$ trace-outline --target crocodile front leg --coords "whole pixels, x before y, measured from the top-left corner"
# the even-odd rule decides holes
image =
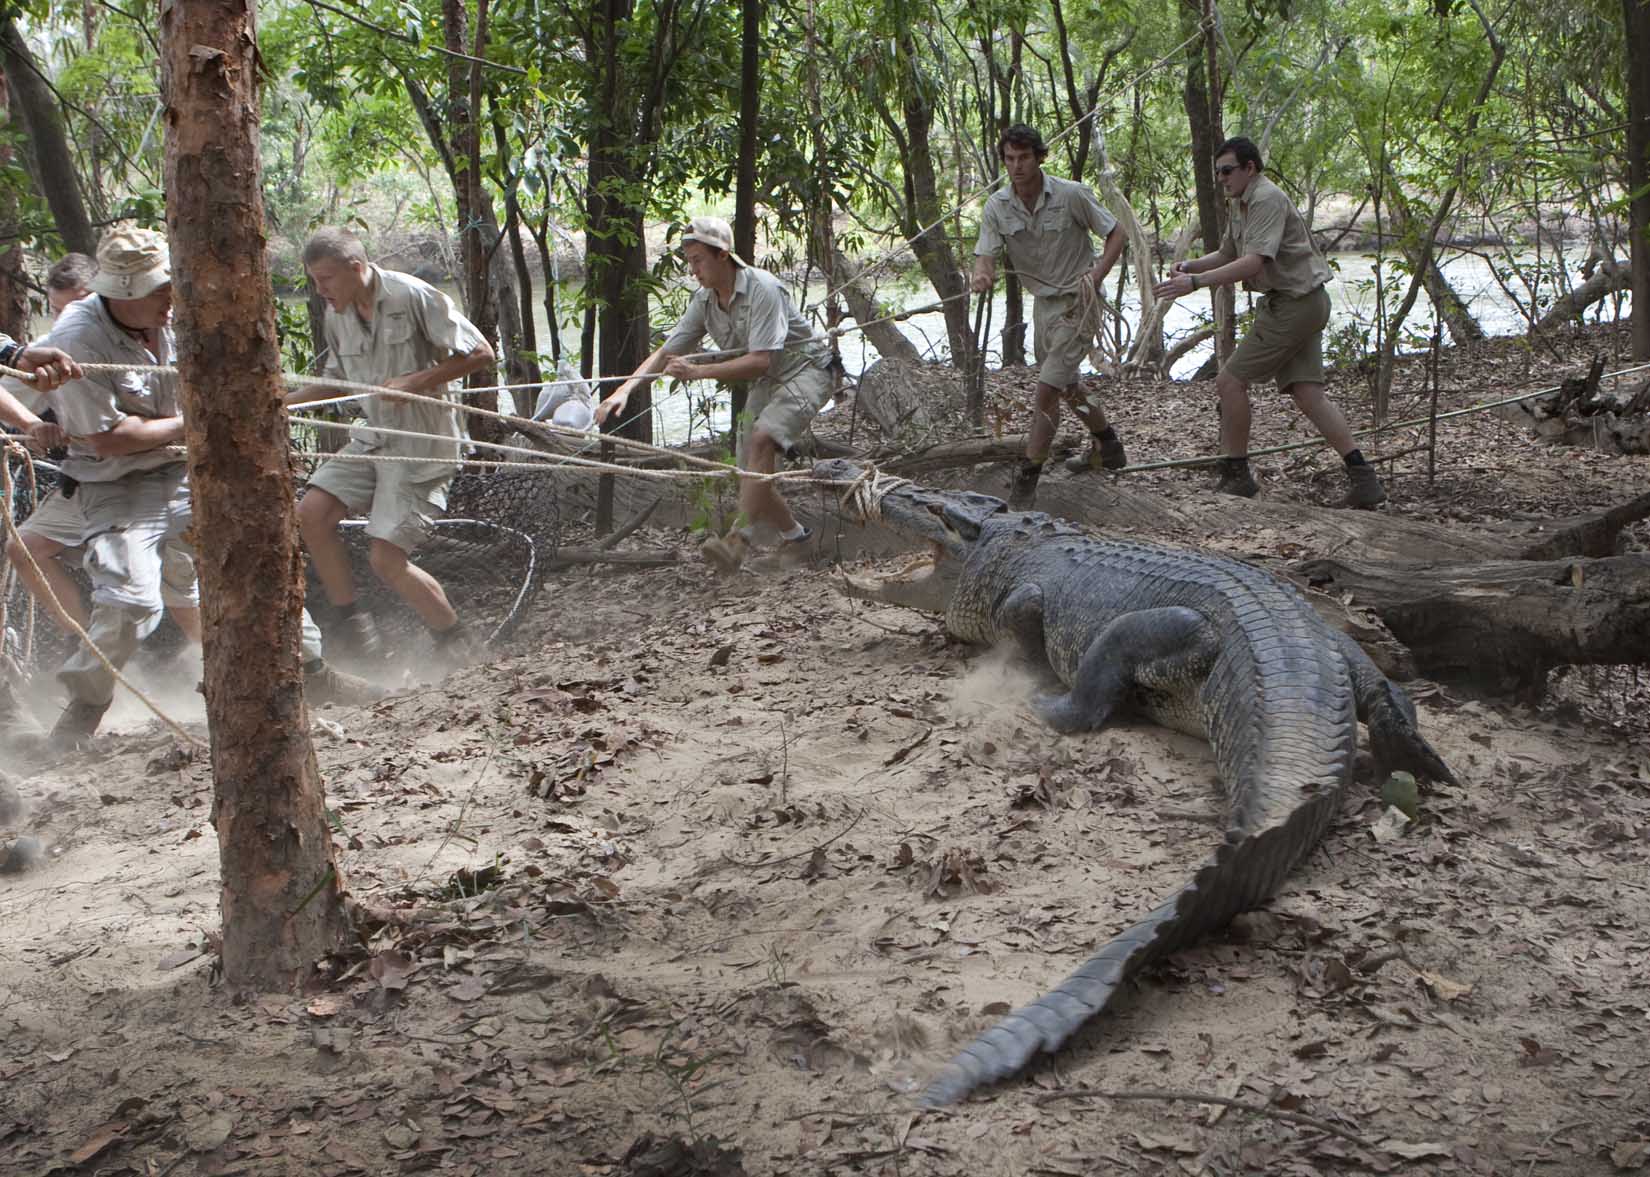
[[[1159,706],[1147,706],[1154,716],[1192,709],[1196,683],[1206,677],[1219,648],[1205,616],[1187,607],[1165,607],[1125,613],[1111,622],[1095,637],[1081,657],[1069,693],[1037,697],[1032,703],[1039,716],[1060,732],[1098,729],[1133,692],[1162,698]]]

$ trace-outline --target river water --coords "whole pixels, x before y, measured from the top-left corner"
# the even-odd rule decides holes
[[[1338,346],[1355,354],[1363,349],[1362,339],[1371,338],[1377,303],[1377,258],[1374,254],[1344,253],[1330,255],[1333,276],[1328,286],[1332,304],[1331,322],[1326,337],[1326,355],[1333,357]],[[1527,331],[1527,320],[1483,256],[1455,252],[1442,265],[1443,271],[1489,335],[1513,335]],[[727,428],[727,403],[706,383],[685,386],[674,384],[655,387],[655,441],[672,444],[705,435],[707,398],[711,423],[718,429]],[[943,315],[936,311],[914,315],[897,326],[925,356],[943,360],[949,356]],[[1207,324],[1211,316],[1210,294],[1200,291],[1177,301],[1169,310],[1164,331],[1170,344]],[[936,297],[931,287],[916,274],[886,280],[877,297],[892,310],[931,305]],[[1425,348],[1433,330],[1431,306],[1423,294],[1406,322],[1401,347]],[[861,333],[842,335],[839,346],[848,375],[856,376],[878,357]],[[1406,288],[1407,275],[1395,272],[1389,256],[1383,274],[1387,312],[1390,316]],[[1205,344],[1180,359],[1172,374],[1179,379],[1191,376],[1211,354],[1212,344]],[[1571,282],[1579,285],[1586,248],[1569,249],[1563,260]],[[1531,296],[1504,261],[1497,260],[1508,290],[1527,306]],[[1544,306],[1558,293],[1551,284],[1558,259],[1550,252],[1540,259],[1550,275],[1540,293]],[[1007,313],[1000,282],[989,316],[998,338]],[[1123,317],[1131,329],[1138,320],[1139,303],[1132,287],[1123,298]],[[548,332],[542,302],[535,302],[539,346],[547,348]],[[578,322],[562,323],[562,344],[577,349]],[[808,307],[817,306],[827,289],[816,281],[807,290]],[[1613,317],[1617,308],[1608,299],[1590,310],[1589,316]],[[1534,252],[1521,252],[1512,259],[1527,272],[1535,270]],[[988,365],[995,366],[1001,361],[1000,341],[987,344]],[[1239,292],[1239,309],[1243,311],[1250,296]],[[655,328],[668,329],[669,323],[661,316]],[[1629,308],[1623,295],[1620,312],[1625,317]],[[571,305],[572,298],[563,298],[557,306]]]

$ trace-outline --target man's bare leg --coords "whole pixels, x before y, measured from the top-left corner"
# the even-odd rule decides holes
[[[762,523],[772,526],[783,536],[796,528],[796,520],[788,505],[771,480],[740,479],[740,504],[742,512],[752,524]],[[777,470],[780,450],[776,441],[762,429],[754,429],[751,435],[746,456],[746,468],[754,473],[771,474]]]
[[[1039,464],[1045,461],[1057,431],[1062,398],[1062,390],[1046,383],[1039,382],[1036,388],[1034,409],[1030,423],[1025,457],[1027,461]]]
[[[1357,446],[1347,422],[1339,407],[1325,395],[1325,385],[1320,383],[1296,382],[1288,390],[1296,405],[1337,453],[1343,458]]]
[[[203,642],[203,629],[201,612],[199,606],[168,605],[168,611],[175,623],[188,641],[198,647]]]
[[[20,580],[39,604],[51,614],[60,627],[69,631],[69,619],[84,629],[90,624],[90,616],[78,587],[69,572],[58,559],[65,546],[44,536],[32,533],[22,533],[19,539],[8,540],[5,551],[7,559],[17,571]],[[53,596],[58,604],[54,608]]]
[[[346,546],[338,532],[339,525],[349,512],[343,502],[327,492],[311,487],[298,505],[298,521],[301,538],[314,566],[317,576],[330,603],[341,607],[353,604],[357,595]]]
[[[1251,426],[1251,410],[1247,384],[1223,372],[1215,379],[1220,408],[1220,451],[1223,456],[1234,458],[1247,457]]]
[[[407,552],[387,541],[373,537],[370,544],[370,564],[375,574],[404,600],[430,629],[438,633],[452,629],[458,619],[440,584],[434,577],[410,562]]]

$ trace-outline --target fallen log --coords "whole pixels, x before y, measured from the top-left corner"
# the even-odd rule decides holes
[[[1569,665],[1650,664],[1650,555],[1638,554],[1605,558],[1434,565],[1314,559],[1298,563],[1293,570],[1314,587],[1373,611],[1412,654],[1422,674],[1492,692],[1525,691],[1542,686],[1551,669]]]

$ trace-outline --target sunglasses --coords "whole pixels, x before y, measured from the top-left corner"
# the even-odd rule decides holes
[[[1241,165],[1235,164],[1218,166],[1215,170],[1216,174],[1219,178],[1223,178],[1235,171],[1239,170]]]

